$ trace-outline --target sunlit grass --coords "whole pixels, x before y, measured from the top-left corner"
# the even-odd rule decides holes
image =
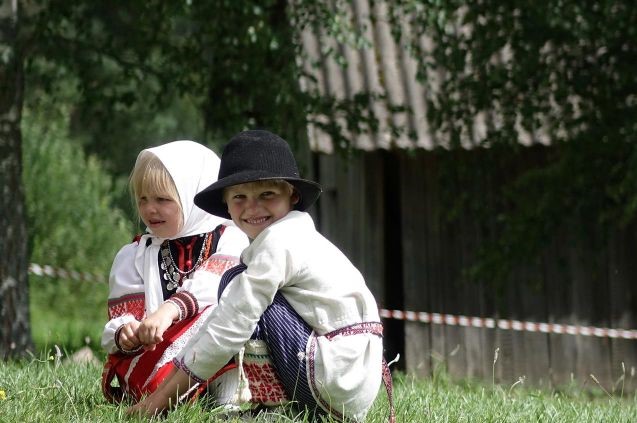
[[[495,386],[473,382],[453,382],[440,370],[433,378],[418,379],[399,373],[394,375],[394,396],[398,422],[637,422],[637,398],[634,393],[620,397],[573,389],[551,392],[531,389],[521,386]],[[64,358],[52,356],[18,362],[0,363],[0,422],[118,422],[126,419],[125,413],[126,407],[108,404],[103,398],[100,389],[100,364],[89,365],[66,363]],[[236,418],[222,419],[218,412],[197,403],[183,406],[169,414],[164,422],[201,421],[246,421]],[[380,388],[377,400],[368,416],[367,422],[387,422],[388,403],[384,388]],[[307,416],[281,412],[270,414],[267,419],[260,417],[250,421],[308,421]]]
[[[104,358],[99,348],[99,339],[106,316],[105,305],[107,293],[106,285],[91,285],[68,282],[53,283],[44,279],[32,279],[30,285],[33,334],[39,356],[18,362],[0,363],[0,422],[101,422],[142,421],[126,417],[126,405],[118,406],[106,403],[100,391],[101,364],[68,364],[55,346],[66,356],[88,343],[98,357]],[[637,393],[624,391],[623,384],[609,393],[596,384],[586,390],[580,390],[578,382],[552,390],[540,390],[529,388],[522,380],[514,381],[507,385],[496,385],[491,381],[452,381],[440,365],[431,377],[419,379],[399,373],[394,374],[394,394],[397,422],[637,422]],[[260,416],[251,419],[225,418],[216,411],[199,403],[183,406],[172,412],[162,421],[169,422],[214,421],[299,422],[309,421],[309,417],[288,412],[273,412],[267,418]],[[384,388],[380,388],[378,397],[367,418],[368,423],[386,423],[388,415],[388,403]],[[627,386],[635,386],[631,379]]]

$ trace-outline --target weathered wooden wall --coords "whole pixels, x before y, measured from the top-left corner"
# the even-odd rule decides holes
[[[498,298],[489,283],[469,283],[461,274],[475,259],[478,247],[485,241],[485,226],[490,224],[465,211],[450,222],[442,198],[472,191],[490,205],[496,188],[493,181],[504,180],[477,172],[474,181],[460,188],[441,185],[439,155],[429,152],[390,152],[377,150],[356,156],[347,162],[334,155],[316,155],[316,177],[326,189],[315,210],[321,231],[344,251],[364,274],[381,307],[459,315],[628,329],[637,329],[637,265],[632,257],[637,249],[637,228],[632,227],[618,233],[600,234],[593,222],[574,223],[564,228],[545,249],[540,259],[515,269]],[[439,366],[444,366],[455,379],[469,377],[513,385],[521,376],[534,385],[555,386],[574,382],[586,386],[596,386],[591,374],[607,389],[613,389],[621,376],[625,374],[624,389],[637,389],[637,341],[564,334],[551,334],[387,320],[391,350],[403,352],[402,368],[419,375],[428,376]],[[573,231],[581,231],[602,240],[603,248],[592,250],[581,243]],[[499,351],[496,364],[493,357],[497,347]],[[522,168],[529,157],[520,159]],[[476,150],[465,154],[482,154]]]

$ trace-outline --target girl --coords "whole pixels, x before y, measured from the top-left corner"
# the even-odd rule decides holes
[[[193,204],[193,197],[198,191],[216,180],[220,160],[210,149],[191,141],[176,141],[140,152],[130,177],[129,186],[140,219],[147,227],[146,233],[121,249],[115,257],[109,279],[108,320],[103,331],[102,344],[108,355],[102,378],[103,394],[111,401],[120,401],[125,394],[138,401],[144,394],[154,391],[173,367],[172,360],[191,336],[201,325],[216,303],[216,295],[222,273],[238,263],[238,257],[248,243],[243,233],[228,220],[210,215]],[[211,387],[220,402],[229,402],[236,389],[237,371],[233,370],[218,378]],[[118,380],[119,387],[112,387],[114,377]],[[231,365],[223,369],[230,370],[237,366]],[[200,391],[207,385],[201,384]]]
[[[195,203],[212,214],[229,218],[250,238],[252,244],[243,251],[240,265],[228,271],[221,281],[219,305],[212,312],[198,333],[173,361],[178,369],[151,395],[130,410],[152,415],[165,409],[193,384],[204,381],[223,367],[230,357],[237,353],[245,358],[241,371],[245,370],[254,402],[272,404],[291,401],[317,415],[330,415],[337,419],[363,421],[376,396],[382,378],[391,394],[391,377],[382,357],[382,329],[375,301],[362,276],[341,251],[316,231],[311,216],[304,212],[319,196],[321,189],[317,183],[300,178],[296,163],[287,143],[276,135],[266,131],[245,131],[234,137],[223,150],[219,180],[195,196]]]

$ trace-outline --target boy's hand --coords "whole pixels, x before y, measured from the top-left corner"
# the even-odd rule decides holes
[[[121,348],[127,351],[131,351],[135,349],[141,345],[141,342],[138,337],[137,334],[138,327],[140,326],[140,322],[136,320],[131,322],[124,324],[122,328],[119,333],[119,337],[118,342]]]
[[[174,320],[178,318],[179,313],[177,308],[172,303],[163,303],[157,310],[142,321],[137,330],[137,337],[146,350],[155,350],[155,345],[163,341],[163,334],[172,324]]]

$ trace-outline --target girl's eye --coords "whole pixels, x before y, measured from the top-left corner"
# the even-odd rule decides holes
[[[232,199],[235,200],[240,200],[245,198],[245,195],[241,194],[236,194],[232,196]]]
[[[272,191],[266,191],[261,194],[262,197],[267,198],[274,196],[276,194]]]

